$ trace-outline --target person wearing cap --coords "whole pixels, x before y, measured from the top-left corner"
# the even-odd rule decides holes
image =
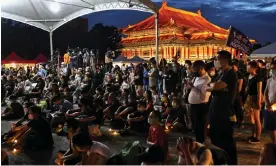
[[[76,146],[77,150],[81,152],[82,153],[82,157],[81,162],[77,165],[104,165],[106,162],[113,154],[109,147],[108,147],[104,144],[96,141],[92,141],[87,133],[83,132],[82,132],[73,136],[72,141],[74,146]]]
[[[12,94],[9,98],[11,103],[10,102],[10,106],[6,108],[4,112],[1,115],[1,119],[13,119],[22,118],[24,115],[24,110],[22,104],[17,101],[17,96],[13,95]]]
[[[163,148],[159,145],[151,145],[151,146],[147,148],[144,152],[137,155],[137,156],[141,162],[141,165],[164,165],[165,163],[166,157],[166,153],[165,153]]]
[[[213,95],[210,105],[209,114],[209,120],[210,126],[209,130],[211,142],[216,146],[226,151],[228,155],[230,160],[229,164],[234,165],[238,164],[236,142],[233,136],[233,127],[230,118],[233,114],[233,106],[237,88],[237,75],[230,64],[232,55],[227,51],[222,50],[218,52],[217,60],[214,63],[214,65],[221,73],[217,82],[210,84],[206,89],[207,91],[211,91]]]

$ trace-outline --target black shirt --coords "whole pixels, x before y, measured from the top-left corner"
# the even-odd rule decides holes
[[[213,97],[210,104],[210,112],[209,116],[210,120],[210,124],[214,125],[215,124],[219,126],[219,127],[223,127],[224,124],[228,124],[230,121],[229,117],[233,115],[233,108],[234,100],[236,95],[237,83],[237,75],[233,69],[229,69],[225,71],[220,75],[219,79],[227,84],[226,88],[220,91],[214,91],[213,93]]]
[[[249,78],[248,83],[248,87],[247,85],[248,91],[248,95],[253,96],[258,94],[257,87],[257,85],[260,81],[261,83],[263,79],[258,75],[256,75],[251,78]]]
[[[39,134],[41,139],[44,139],[45,143],[49,145],[53,145],[53,139],[50,125],[48,121],[42,116],[38,116],[40,117],[36,120],[34,119],[29,121],[27,125],[27,126],[31,128],[31,130],[33,130]]]

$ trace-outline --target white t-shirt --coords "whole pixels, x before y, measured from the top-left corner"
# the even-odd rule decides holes
[[[276,103],[276,77],[271,77],[271,78],[267,80],[268,96],[269,102],[272,104]]]
[[[197,142],[196,143],[196,147],[194,151],[189,154],[191,154],[191,158],[194,164],[198,164],[199,163],[207,165],[213,165],[213,160],[211,151],[208,149],[205,150],[201,155],[199,159],[198,158],[197,156],[199,152],[199,149],[204,146],[206,146],[202,144]],[[185,165],[186,165],[185,158],[184,158],[181,156],[179,156],[178,164]]]
[[[207,73],[204,76],[200,77],[196,77],[196,78],[193,84],[195,88],[192,88],[189,94],[188,100],[190,104],[196,104],[207,103],[211,94],[210,92],[206,91],[207,84],[211,82],[211,78],[209,77]]]

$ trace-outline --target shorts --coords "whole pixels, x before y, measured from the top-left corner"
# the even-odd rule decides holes
[[[276,130],[276,112],[273,112],[265,110],[263,113],[264,117],[264,126],[265,130],[272,131]]]
[[[252,110],[250,109],[257,110],[258,110],[257,97],[258,96],[248,96],[245,102],[244,107],[244,108],[246,112],[250,112]]]

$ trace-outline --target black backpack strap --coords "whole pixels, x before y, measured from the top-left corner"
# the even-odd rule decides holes
[[[196,155],[198,160],[200,160],[200,156],[202,155],[204,151],[208,149],[206,146],[201,146],[203,147],[200,147],[197,153],[197,155]]]

